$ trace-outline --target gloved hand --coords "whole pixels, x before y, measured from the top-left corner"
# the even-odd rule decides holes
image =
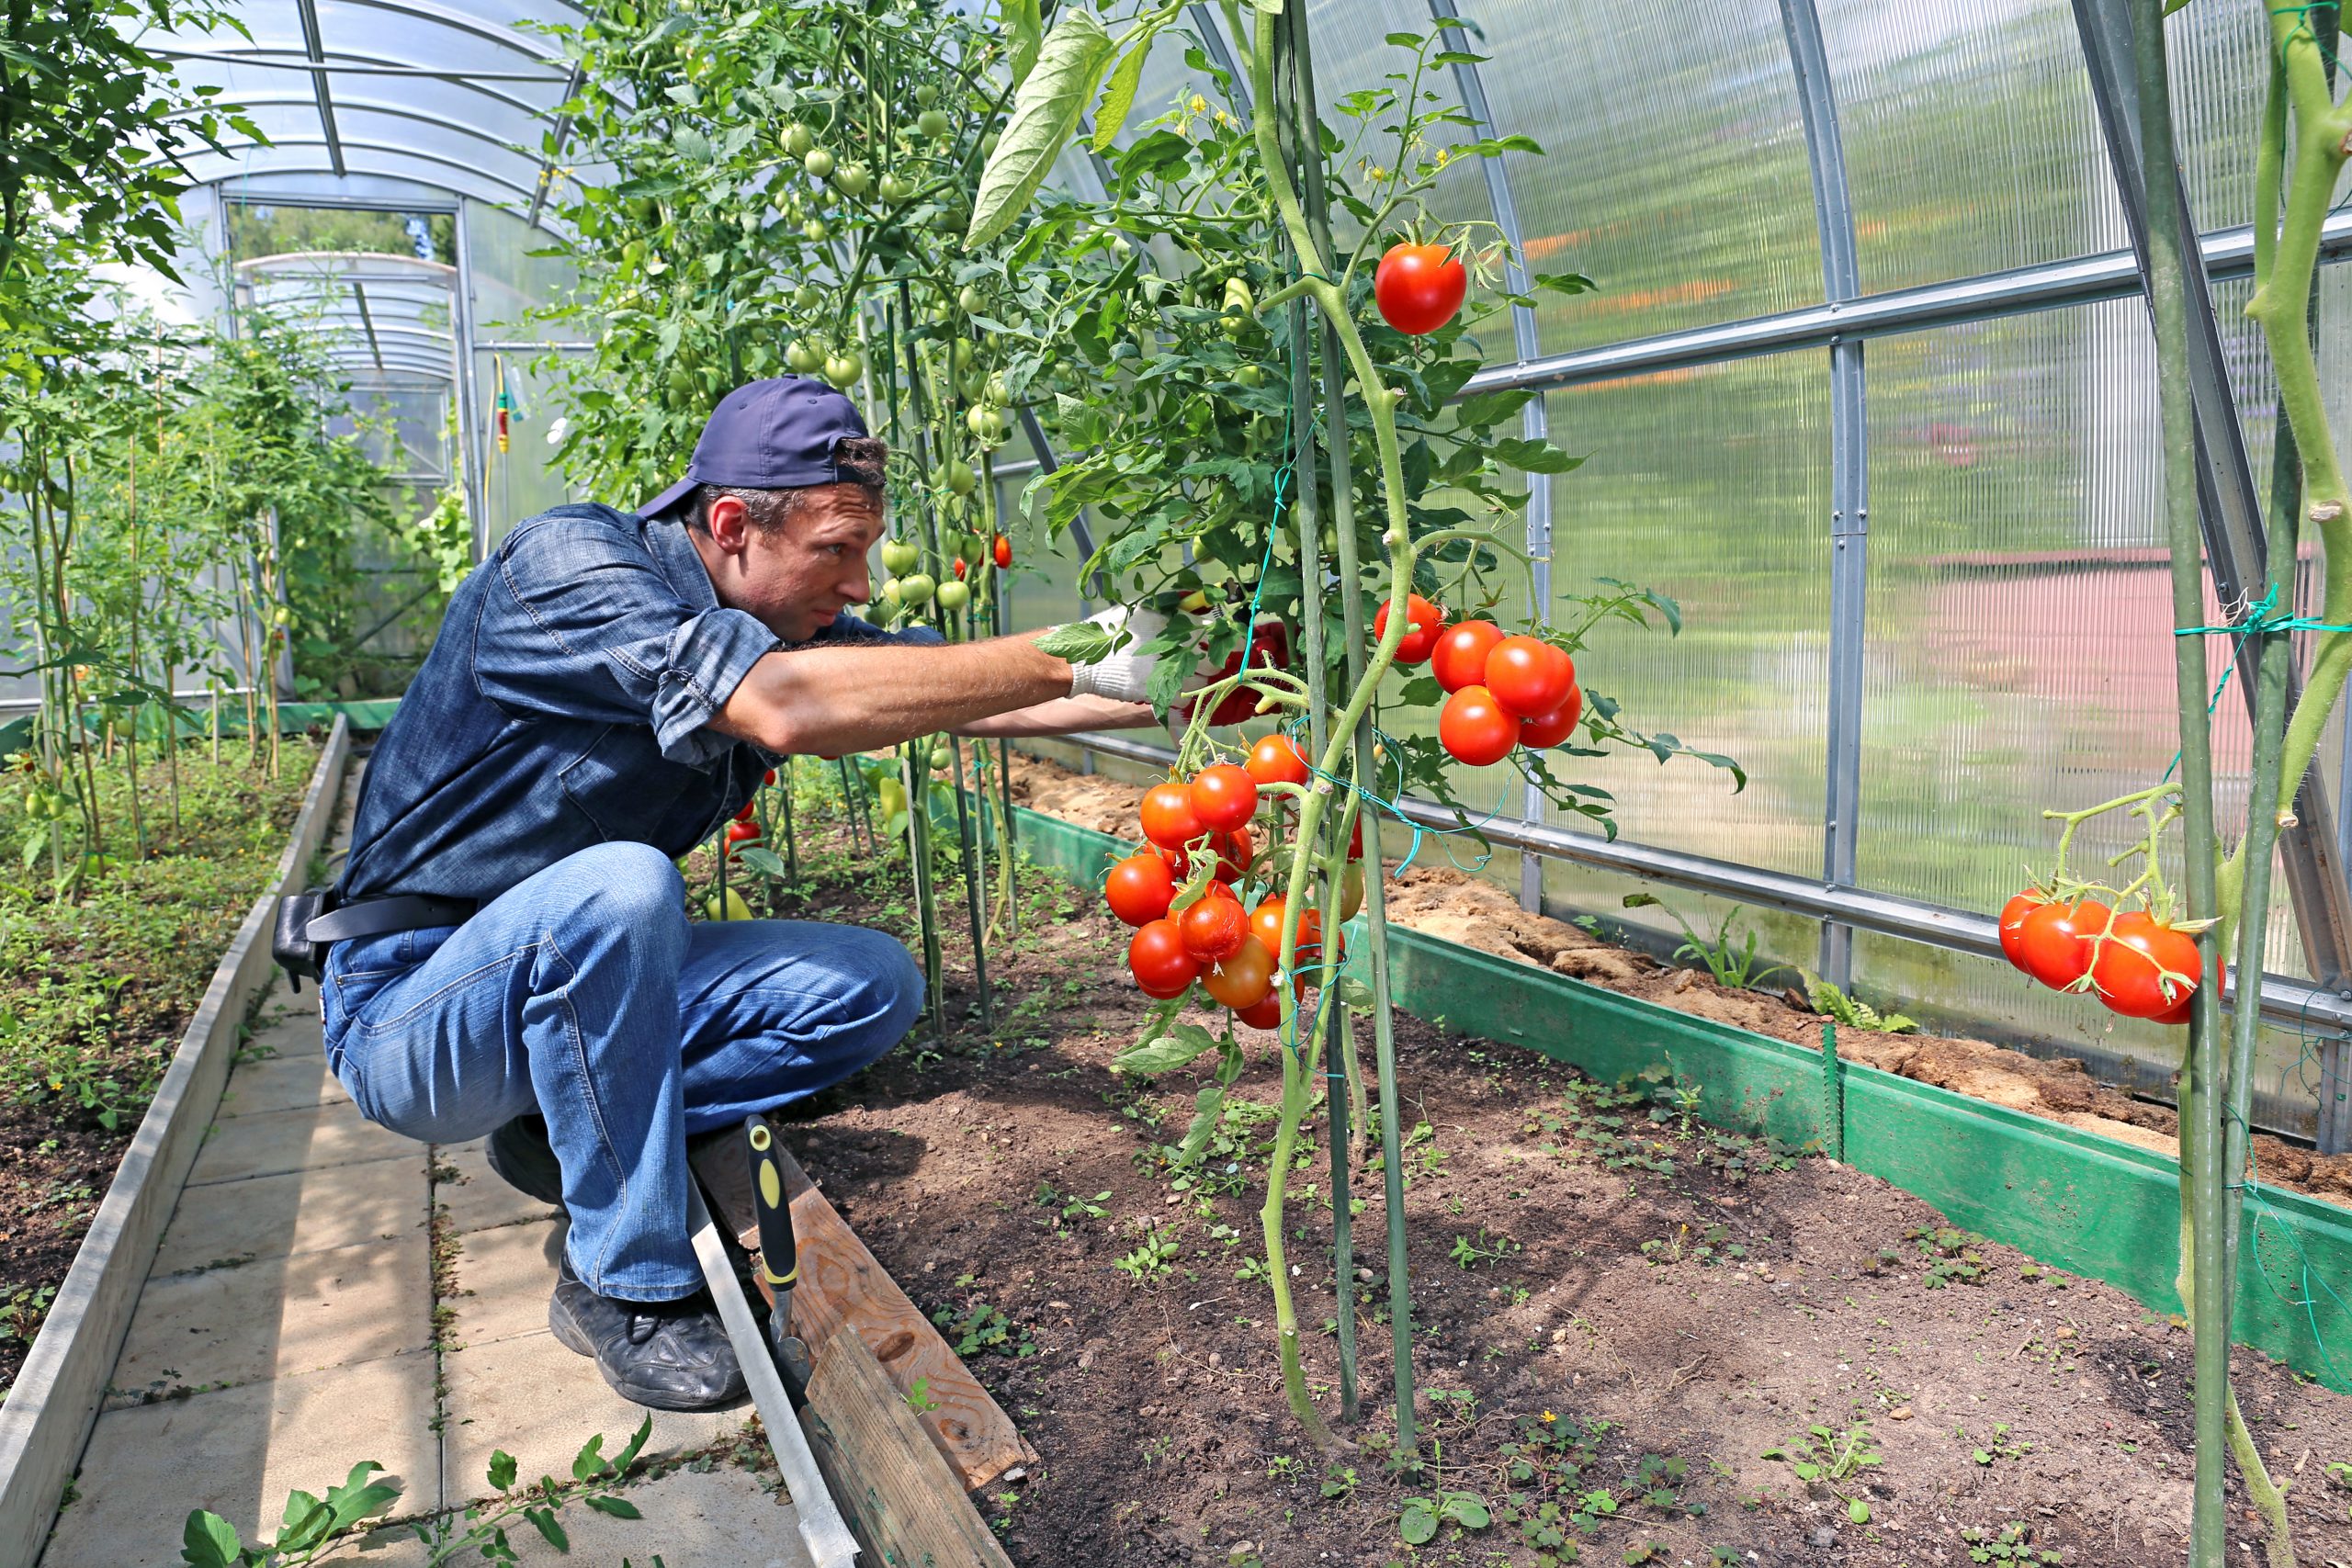
[[[1167,624],[1167,617],[1155,611],[1115,606],[1088,617],[1088,623],[1110,633],[1118,645],[1100,661],[1073,665],[1070,696],[1093,695],[1131,703],[1146,702],[1148,684],[1160,655],[1142,651],[1143,646],[1159,635]]]

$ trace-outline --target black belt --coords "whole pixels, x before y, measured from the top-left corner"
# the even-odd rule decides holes
[[[348,905],[335,906],[331,889],[311,888],[279,898],[272,942],[272,954],[288,974],[292,990],[299,992],[301,979],[321,980],[329,946],[335,942],[412,930],[460,925],[479,908],[477,901],[432,896],[402,895],[359,899]]]

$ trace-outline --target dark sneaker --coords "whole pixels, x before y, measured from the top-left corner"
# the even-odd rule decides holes
[[[563,1206],[561,1171],[551,1146],[545,1119],[536,1112],[510,1120],[492,1132],[484,1146],[487,1162],[497,1175],[525,1193],[558,1208]]]
[[[554,1337],[574,1352],[594,1358],[606,1382],[624,1397],[639,1404],[663,1410],[699,1411],[724,1407],[743,1397],[747,1386],[732,1346],[707,1291],[673,1303],[640,1303],[601,1297],[578,1279],[565,1258],[548,1314]]]

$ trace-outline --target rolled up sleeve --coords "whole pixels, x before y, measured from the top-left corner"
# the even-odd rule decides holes
[[[736,744],[706,728],[760,658],[779,645],[773,632],[741,610],[690,605],[670,586],[629,524],[574,515],[560,527],[540,523],[511,538],[484,569],[500,574],[484,599],[475,632],[474,674],[482,695],[517,716],[545,716],[649,725],[664,757],[687,765],[708,764]]]

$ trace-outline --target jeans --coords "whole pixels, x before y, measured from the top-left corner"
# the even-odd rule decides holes
[[[691,1295],[703,1282],[688,1237],[685,1139],[790,1103],[856,1073],[903,1038],[922,1005],[923,980],[903,944],[882,931],[828,923],[794,921],[688,922],[681,875],[668,857],[644,843],[609,842],[573,853],[505,892],[460,926],[396,932],[336,944],[322,991],[329,1065],[365,1118],[415,1139],[449,1144],[481,1137],[518,1114],[544,1113],[571,1222],[566,1250],[574,1273],[599,1295],[643,1302]]]

